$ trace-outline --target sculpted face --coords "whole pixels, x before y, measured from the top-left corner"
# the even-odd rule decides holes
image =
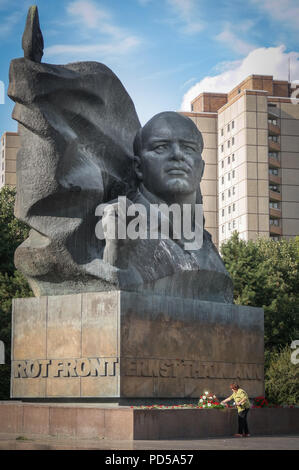
[[[166,112],[158,115],[151,119],[143,128],[140,135],[139,142],[138,156],[136,158],[136,174],[150,192],[167,201],[174,199],[176,195],[189,195],[195,193],[198,188],[202,175],[204,167],[204,163],[201,157],[202,145],[201,135],[193,122],[189,119],[174,112]]]

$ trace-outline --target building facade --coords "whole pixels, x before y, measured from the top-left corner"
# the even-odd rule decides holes
[[[289,82],[274,80],[272,76],[251,75],[228,93],[201,93],[191,104],[192,111],[183,113],[192,119],[202,132],[205,145],[203,156],[206,162],[206,171],[203,179],[202,188],[206,227],[211,234],[215,243],[219,246],[230,238],[236,229],[243,240],[254,240],[258,237],[270,237],[278,241],[281,237],[288,239],[299,234],[299,103],[294,97],[299,89],[293,90]]]
[[[0,189],[5,185],[12,186],[16,186],[16,158],[17,152],[20,147],[20,138],[18,133],[12,132],[5,132],[2,136],[0,142]]]

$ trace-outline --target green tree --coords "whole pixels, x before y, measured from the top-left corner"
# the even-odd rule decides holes
[[[0,366],[0,399],[5,399],[9,398],[10,375],[11,331],[11,315],[12,299],[20,297],[29,297],[33,295],[31,290],[22,274],[15,269],[13,261],[14,252],[17,247],[28,235],[29,230],[27,226],[16,219],[13,212],[15,197],[15,189],[4,186],[0,192],[0,238],[1,242],[0,247],[0,339],[5,343],[5,354],[6,364]]]
[[[291,405],[299,403],[299,389],[298,385],[299,379],[299,365],[291,363],[291,357],[292,351],[288,345],[286,347],[276,352],[272,352],[268,367],[265,372],[265,390],[267,398],[270,403]]]
[[[237,304],[264,308],[265,317],[265,345],[266,351],[276,350],[290,344],[292,340],[299,338],[299,240],[282,240],[278,242],[267,239],[260,239],[246,242],[240,239],[236,231],[229,241],[222,245],[221,252],[224,262],[234,282],[234,299]]]

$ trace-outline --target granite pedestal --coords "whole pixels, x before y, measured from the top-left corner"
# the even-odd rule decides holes
[[[151,400],[155,402],[159,399],[197,399],[206,389],[221,397],[228,396],[230,381],[237,381],[253,397],[264,393],[263,368],[263,313],[262,309],[188,299],[120,291],[105,292],[21,299],[15,299],[13,303],[13,332],[11,398],[43,399],[74,398],[78,399],[95,398],[99,400],[112,399],[116,402],[123,398]]]

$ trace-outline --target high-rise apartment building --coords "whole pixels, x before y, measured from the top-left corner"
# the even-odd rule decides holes
[[[206,228],[212,235],[214,242],[219,246],[231,236],[234,230],[238,231],[242,239],[247,240],[263,237],[270,237],[277,240],[282,237],[287,239],[299,235],[299,105],[295,98],[296,92],[287,81],[273,80],[272,76],[251,75],[228,93],[202,93],[194,99],[191,105],[193,111],[181,113],[191,118],[202,132],[205,146],[203,157],[206,162],[206,168],[202,184]]]
[[[17,152],[20,147],[20,138],[18,133],[12,132],[5,132],[2,136],[0,142],[0,189],[5,185],[12,186],[16,186],[16,158]]]

